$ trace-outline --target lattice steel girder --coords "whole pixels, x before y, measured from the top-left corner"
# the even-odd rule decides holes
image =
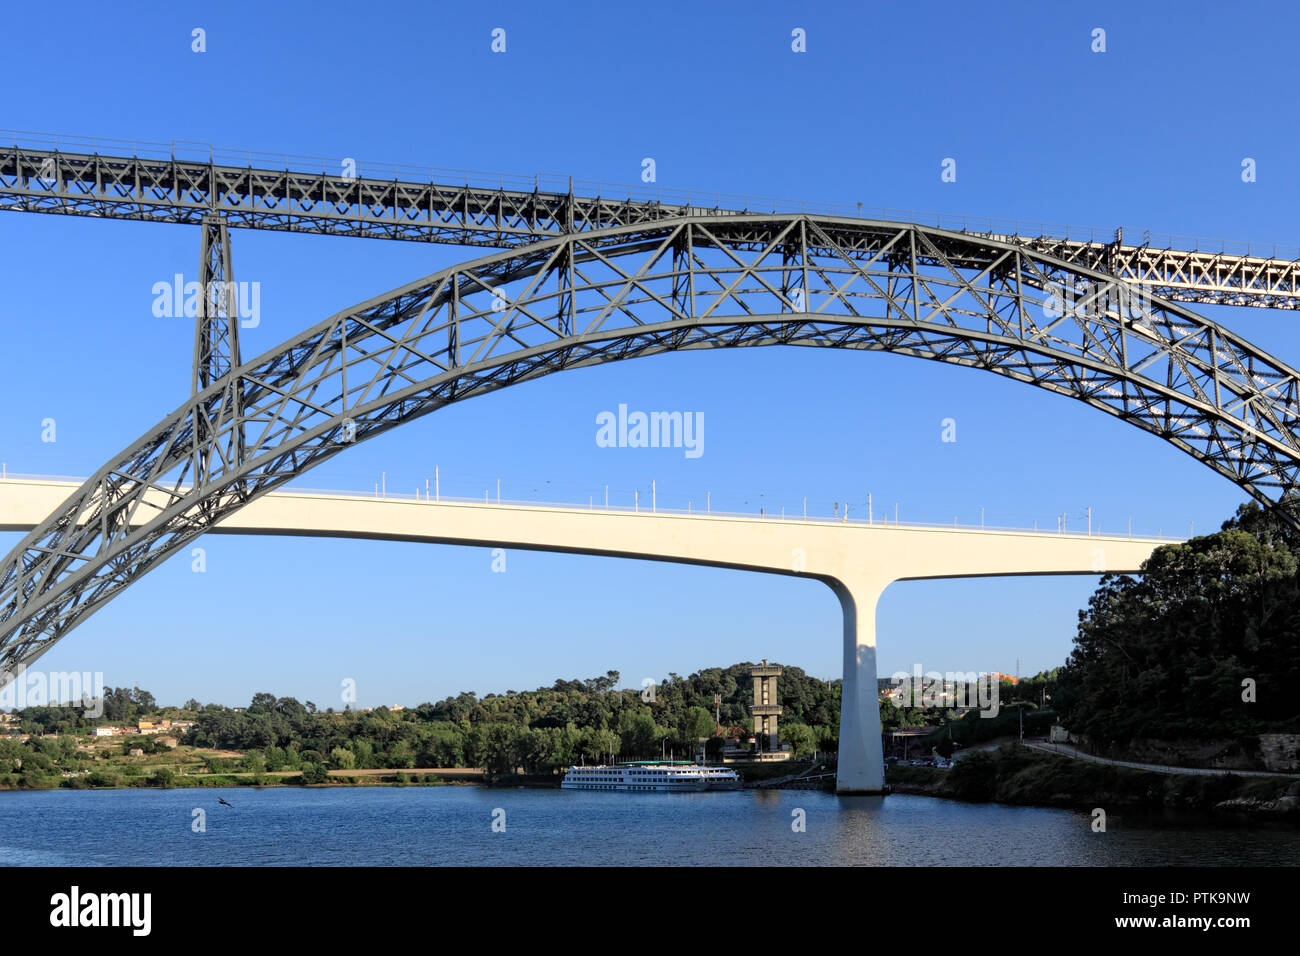
[[[1161,299],[1139,300],[1112,278],[1008,243],[897,223],[801,216],[757,216],[679,220],[555,238],[433,274],[337,314],[243,365],[187,402],[106,464],[0,563],[0,668],[30,662],[123,588],[227,515],[348,447],[451,403],[557,371],[677,350],[738,346],[801,345],[884,351],[980,368],[1077,399],[1167,440],[1267,504],[1293,493],[1300,464],[1296,371],[1213,322]],[[227,443],[231,420],[219,412],[242,389],[246,449],[238,461],[212,455],[210,471],[195,481],[195,446]],[[166,504],[144,498],[149,488],[163,492]]]
[[[749,215],[745,210],[710,209],[639,200],[576,196],[558,192],[359,178],[323,173],[227,166],[208,162],[49,151],[0,145],[0,209],[178,223],[200,223],[207,211],[221,212],[234,227],[508,248],[529,244],[542,238],[694,216]],[[992,238],[1022,244],[1033,251],[1151,286],[1151,293],[1169,301],[1300,309],[1300,261],[1240,255],[1001,234]]]
[[[233,167],[204,162],[57,152],[0,145],[0,209],[195,224],[209,211],[222,212],[231,226],[262,229],[508,248],[531,243],[541,237],[718,212],[649,202],[573,196],[558,192],[370,179],[314,172]]]
[[[238,295],[234,281],[227,225],[222,215],[209,213],[203,217],[200,256],[198,310],[196,316],[192,387],[194,392],[201,392],[240,364]]]
[[[1172,301],[1284,309],[1300,308],[1300,261],[1189,250],[1167,249],[1028,237],[1014,237],[1014,241],[1038,252],[1110,274],[1126,281],[1150,285],[1153,294]]]
[[[226,378],[240,363],[238,295],[231,262],[231,250],[226,222],[220,214],[210,213],[203,217],[200,256],[198,309],[196,313],[193,357],[192,392],[196,395]],[[201,483],[212,473],[214,458],[230,464],[238,463],[243,453],[242,381],[234,377],[224,392],[226,400],[217,410],[217,418],[213,419],[207,408],[196,402],[194,439],[195,473]],[[230,423],[228,428],[222,428],[223,421]],[[214,435],[223,436],[217,440],[210,439]]]

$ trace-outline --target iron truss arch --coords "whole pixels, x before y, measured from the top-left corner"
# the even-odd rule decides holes
[[[239,367],[198,393],[106,463],[0,563],[0,684],[36,658],[123,589],[233,511],[357,443],[457,401],[557,371],[677,350],[776,344],[878,350],[979,368],[1077,399],[1169,441],[1267,504],[1289,495],[1298,480],[1297,372],[1217,324],[1165,300],[1145,298],[1108,275],[1007,242],[904,223],[794,215],[728,216],[663,221],[558,237],[447,269],[345,310]]]

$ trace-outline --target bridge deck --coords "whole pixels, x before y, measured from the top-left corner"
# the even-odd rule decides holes
[[[614,196],[596,195],[574,194],[571,180],[565,189],[543,188],[544,179],[466,174],[464,183],[427,181],[399,178],[405,171],[394,166],[392,179],[327,171],[257,166],[219,163],[209,148],[206,159],[179,159],[174,152],[161,157],[67,150],[54,143],[37,148],[0,144],[0,209],[198,225],[207,212],[218,211],[234,227],[500,248],[518,247],[545,237],[687,217],[791,211],[853,215],[824,204],[784,203],[766,200],[740,207],[723,205],[721,197],[683,195],[680,201],[665,202],[661,193],[615,186]],[[1132,282],[1148,284],[1153,294],[1172,301],[1300,309],[1300,258],[1279,257],[1276,246],[1266,256],[1253,249],[1229,251],[1225,243],[1203,249],[1128,244],[1098,237],[1093,229],[1074,234],[1024,233],[966,217],[929,217],[940,227],[1008,241]],[[861,256],[875,253],[863,246]]]

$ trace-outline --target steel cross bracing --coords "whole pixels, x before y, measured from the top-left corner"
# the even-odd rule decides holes
[[[198,307],[193,362],[193,392],[201,392],[240,364],[238,299],[233,274],[227,224],[221,214],[209,213],[202,218]]]
[[[196,474],[200,483],[212,472],[216,459],[229,464],[237,463],[243,456],[243,415],[241,382],[229,375],[240,363],[238,294],[233,275],[230,244],[226,222],[220,214],[210,213],[203,217],[193,363],[192,394],[196,396],[217,382],[223,382],[223,401],[212,410],[197,401],[194,406],[195,426],[194,454]]]
[[[678,350],[741,346],[794,345],[884,351],[982,369],[1085,402],[1171,443],[1265,502],[1275,502],[1294,490],[1300,465],[1296,371],[1215,323],[1164,300],[1139,301],[1110,276],[1037,253],[1021,245],[899,223],[803,216],[726,216],[678,220],[563,236],[447,269],[335,315],[237,368],[184,404],[101,468],[0,563],[0,667],[7,673],[33,660],[108,600],[227,515],[359,442],[458,401],[558,371]],[[195,448],[229,441],[232,419],[222,414],[236,388],[243,394],[244,455],[237,461],[211,455],[207,474],[197,471]],[[1066,307],[1065,288],[1091,290]]]
[[[0,145],[0,209],[179,223],[199,224],[209,211],[220,212],[235,227],[509,248],[574,231],[591,231],[685,217],[748,214],[746,210],[711,209],[642,200],[579,196],[562,192],[363,178],[325,173],[222,165],[212,162],[34,149]],[[1149,284],[1153,294],[1171,301],[1241,305],[1286,309],[1300,308],[1300,261],[1228,253],[989,233],[979,234],[1024,244],[1033,250],[1131,281]]]

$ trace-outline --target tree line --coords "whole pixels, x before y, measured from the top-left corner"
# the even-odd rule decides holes
[[[557,680],[551,687],[479,697],[471,691],[398,711],[382,707],[367,711],[322,712],[295,699],[259,692],[244,711],[210,704],[197,713],[195,727],[182,742],[196,746],[260,753],[267,771],[337,769],[481,767],[491,778],[521,768],[528,774],[554,774],[575,763],[658,758],[669,754],[690,760],[703,737],[715,756],[730,728],[752,733],[750,662],[708,669],[683,677],[673,672],[659,684],[639,690],[618,688],[618,671],[585,680]],[[781,738],[799,755],[834,749],[838,738],[840,681],[820,681],[796,667],[787,667],[777,686],[782,707]],[[722,699],[715,710],[714,694]]]
[[[1296,499],[1287,499],[1271,510],[1247,503],[1215,533],[1157,549],[1144,565],[1142,576],[1106,575],[1081,614],[1074,647],[1053,694],[1065,725],[1099,746],[1122,745],[1138,738],[1237,737],[1271,731],[1294,732],[1300,728],[1300,555],[1300,535],[1287,519],[1299,516]]]

